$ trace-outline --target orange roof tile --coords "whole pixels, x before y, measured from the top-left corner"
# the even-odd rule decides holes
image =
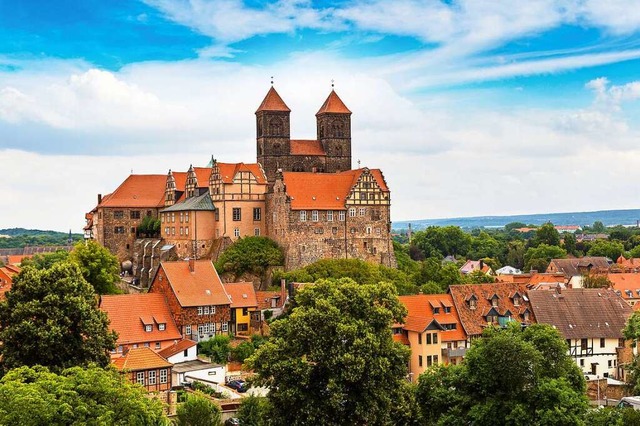
[[[496,310],[499,316],[504,316],[507,312],[511,313],[511,318],[519,322],[524,322],[523,315],[528,309],[529,317],[528,322],[536,322],[529,302],[526,298],[527,292],[527,285],[522,283],[493,283],[487,284],[453,285],[449,287],[449,292],[452,296],[461,323],[467,334],[471,336],[481,334],[487,323],[486,317],[492,309]],[[498,296],[498,306],[493,308],[490,300],[494,294]],[[517,291],[520,297],[519,307],[514,305],[513,297]],[[476,308],[472,309],[468,302],[472,298],[476,299]]]
[[[316,115],[327,113],[336,113],[351,114],[351,112],[346,106],[333,89]]]
[[[3,300],[5,297],[5,293],[11,289],[13,281],[13,277],[17,273],[6,267],[0,267],[0,300]]]
[[[256,113],[262,111],[280,111],[289,112],[291,111],[284,102],[273,86],[269,90],[267,94],[257,110]]]
[[[286,188],[286,192],[291,198],[291,210],[342,210],[346,209],[345,201],[365,169],[357,169],[336,173],[283,172],[283,180]],[[387,193],[388,189],[379,170],[369,170],[382,190]]]
[[[173,319],[164,295],[157,293],[147,293],[143,294],[103,295],[100,302],[100,309],[107,313],[110,321],[110,329],[118,333],[118,344],[128,344],[174,340],[178,340],[182,337]],[[152,332],[146,332],[144,324],[152,324]],[[161,331],[157,328],[160,323],[165,323],[165,330]]]
[[[117,369],[135,371],[170,367],[173,365],[148,347],[132,348],[124,355],[122,357],[113,359],[112,362]]]
[[[401,343],[405,345],[410,345],[410,343],[408,339],[408,337],[403,334],[394,334],[392,335],[393,341]]]
[[[612,284],[612,288],[622,296],[625,300],[634,299],[640,299],[640,273],[614,273],[612,274],[607,274],[606,276]]]
[[[422,332],[434,321],[441,325],[446,324],[456,324],[456,328],[452,330],[442,330],[441,335],[441,341],[457,341],[466,340],[466,335],[462,326],[453,302],[452,296],[448,294],[437,294],[433,295],[421,295],[399,296],[399,300],[407,309],[408,313],[404,323],[404,329],[409,331]],[[445,306],[450,308],[451,312],[445,314]],[[434,308],[439,308],[439,313],[434,313]]]
[[[220,173],[220,177],[223,182],[228,184],[233,183],[233,180],[237,173],[241,171],[248,171],[253,174],[259,184],[266,184],[267,181],[264,172],[259,164],[255,163],[217,163]]]
[[[7,257],[7,261],[8,265],[6,266],[19,266],[21,263],[23,259],[31,259],[33,256],[33,254],[30,254],[26,255],[8,255]]]
[[[197,346],[197,342],[187,339],[183,339],[157,353],[166,359],[172,356],[184,351],[194,346]]]
[[[104,197],[99,207],[158,207],[164,205],[164,200],[167,175],[129,175],[125,180],[106,200]]]
[[[225,291],[218,274],[210,260],[194,261],[194,272],[189,271],[189,261],[162,262],[160,267],[164,270],[171,286],[182,307],[212,305],[231,305],[229,297]]]
[[[258,308],[261,310],[269,309],[273,309],[271,302],[273,298],[278,298],[276,308],[281,308],[284,302],[282,299],[281,293],[277,291],[256,291],[256,296],[258,304]]]
[[[258,304],[253,283],[249,282],[240,282],[238,283],[227,283],[223,284],[225,289],[231,300],[231,308],[242,308],[257,307]]]
[[[316,140],[290,140],[290,155],[316,155],[325,156],[326,153],[320,141]]]

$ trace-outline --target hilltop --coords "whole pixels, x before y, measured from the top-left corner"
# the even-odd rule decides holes
[[[28,246],[63,246],[68,244],[69,233],[47,230],[41,230],[18,228],[10,228],[8,229],[0,229],[0,248],[22,248]],[[73,242],[81,240],[83,236],[80,234],[70,234]]]

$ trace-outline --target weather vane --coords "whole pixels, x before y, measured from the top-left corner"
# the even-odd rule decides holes
[[[334,88],[334,79],[331,79],[331,87]]]
[[[274,77],[273,76],[269,77],[271,78],[271,82],[270,80],[272,87],[274,83]]]

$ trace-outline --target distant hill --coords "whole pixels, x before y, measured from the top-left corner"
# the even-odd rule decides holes
[[[68,245],[69,233],[45,230],[38,230],[18,228],[11,228],[9,229],[0,229],[0,248],[22,248],[28,246],[61,246]],[[73,242],[81,240],[83,238],[82,234],[71,234]]]
[[[492,228],[501,227],[512,222],[521,222],[526,224],[541,225],[547,222],[562,226],[575,225],[583,226],[592,224],[597,221],[601,221],[606,226],[625,225],[629,226],[636,225],[640,219],[640,209],[631,210],[613,210],[586,212],[553,213],[505,216],[484,216],[460,218],[430,219],[423,219],[393,222],[393,230],[407,229],[409,222],[414,230],[424,229],[429,226],[447,226],[452,225],[467,229],[480,228]]]

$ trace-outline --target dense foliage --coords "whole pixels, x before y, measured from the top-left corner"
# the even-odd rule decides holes
[[[388,284],[373,285],[356,283],[349,279],[321,280],[314,285],[305,288],[296,295],[296,306],[288,317],[273,322],[269,341],[263,344],[246,363],[258,374],[257,382],[270,388],[269,397],[274,423],[291,425],[328,424],[366,424],[371,425],[406,424],[411,414],[409,408],[411,397],[405,377],[407,372],[408,349],[392,340],[390,324],[401,320],[407,312],[398,300],[394,288]]]
[[[108,352],[115,347],[116,335],[108,330],[108,319],[106,314],[98,309],[98,302],[92,287],[84,278],[80,269],[76,264],[69,262],[58,262],[48,269],[40,270],[33,267],[26,267],[14,280],[11,290],[6,293],[6,299],[0,303],[0,363],[5,371],[21,366],[45,365],[55,371],[59,371],[65,368],[93,363],[103,366],[110,364]]]
[[[274,240],[264,237],[245,237],[239,239],[224,251],[215,265],[217,270],[222,273],[227,272],[233,274],[236,278],[245,273],[249,273],[261,276],[265,274],[266,270],[270,267],[283,265],[284,261],[284,257],[281,249]]]
[[[127,381],[124,376],[113,370],[91,366],[87,368],[76,367],[64,370],[58,375],[41,366],[35,367],[21,367],[10,371],[0,381],[0,424],[5,425],[152,425],[168,425],[168,419],[163,415],[162,404],[157,400],[148,397],[144,389]]]
[[[219,406],[202,394],[197,393],[187,394],[187,400],[178,407],[176,415],[178,426],[217,426],[221,424],[221,410]]]
[[[265,426],[269,424],[268,420],[270,416],[269,410],[270,410],[269,398],[253,396],[249,396],[243,399],[238,410],[237,416],[240,421],[240,424],[244,426]]]
[[[483,338],[474,341],[462,365],[440,366],[427,370],[419,379],[417,400],[424,425],[463,425],[472,424],[480,426],[500,424],[511,425],[584,425],[584,418],[587,408],[584,379],[574,361],[568,356],[565,343],[558,331],[547,325],[533,325],[523,330],[517,323],[503,329],[486,329]]]
[[[69,233],[51,231],[33,230],[29,230],[21,228],[13,228],[9,229],[0,229],[0,235],[7,236],[11,238],[0,237],[0,248],[23,248],[29,246],[64,246],[69,245]],[[80,234],[72,234],[72,243],[82,240],[83,236]]]

